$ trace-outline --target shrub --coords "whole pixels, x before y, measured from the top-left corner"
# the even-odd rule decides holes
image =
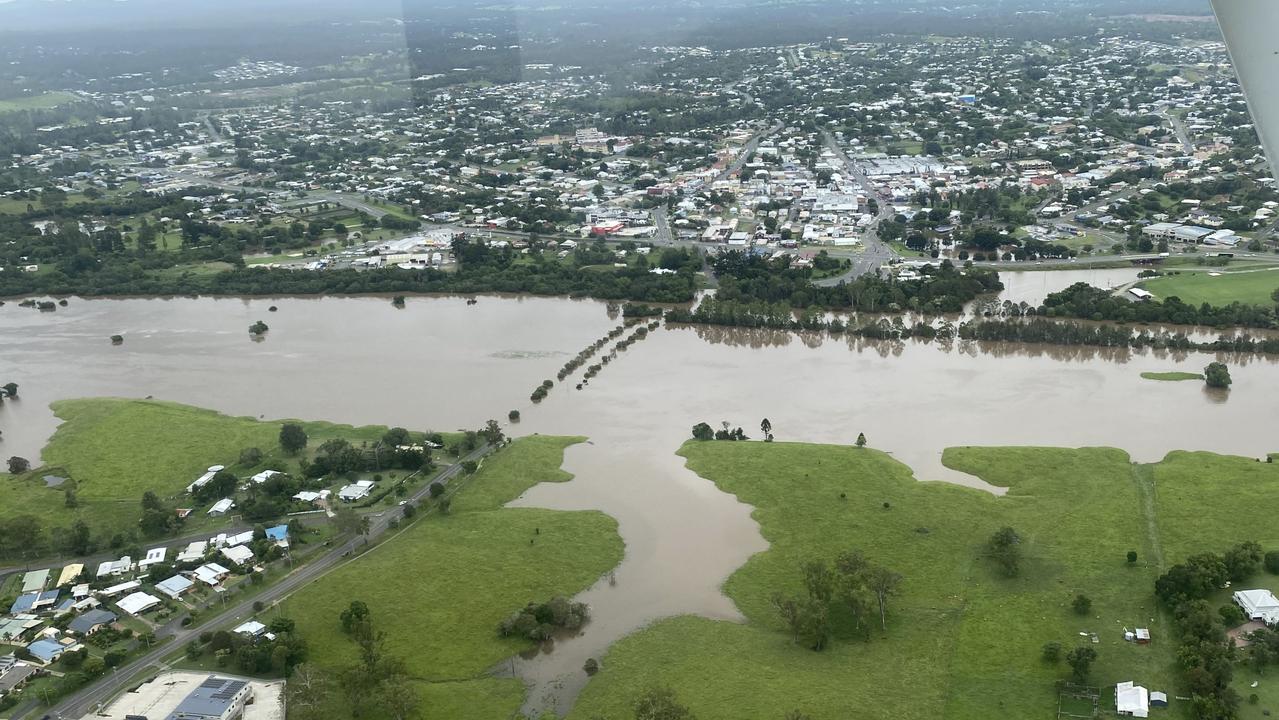
[[[1092,602],[1090,598],[1082,594],[1078,594],[1072,602],[1072,607],[1077,614],[1082,615],[1087,615],[1091,609]]]
[[[1053,641],[1045,644],[1042,649],[1042,657],[1044,661],[1055,664],[1060,661],[1063,649],[1061,643]]]
[[[1279,551],[1271,551],[1266,553],[1264,559],[1264,566],[1267,571],[1273,574],[1279,574]]]

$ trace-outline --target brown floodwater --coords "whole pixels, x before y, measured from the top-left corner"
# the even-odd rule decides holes
[[[612,642],[660,618],[689,613],[731,620],[741,617],[721,585],[749,556],[766,548],[748,507],[687,470],[675,453],[697,422],[729,422],[758,438],[760,419],[769,417],[777,440],[849,444],[863,431],[872,446],[890,452],[924,480],[961,483],[989,493],[999,489],[940,465],[942,449],[962,445],[1117,446],[1148,463],[1175,449],[1204,450],[1258,457],[1276,449],[1273,434],[1279,408],[1270,392],[1279,378],[1279,361],[1263,356],[1228,357],[1235,383],[1230,393],[1208,393],[1199,382],[1165,383],[1141,379],[1141,371],[1202,370],[1213,355],[992,343],[885,342],[812,334],[702,327],[663,327],[621,354],[580,392],[563,382],[538,406],[527,400],[532,388],[616,324],[601,302],[484,298],[475,307],[455,298],[411,298],[401,311],[384,299],[172,300],[76,301],[50,315],[10,305],[0,308],[0,382],[19,382],[23,398],[0,408],[3,453],[34,455],[56,425],[46,405],[54,399],[94,395],[153,396],[238,414],[400,425],[417,429],[471,427],[519,408],[524,420],[510,432],[585,435],[592,440],[565,453],[571,482],[536,486],[512,505],[600,510],[616,518],[627,549],[621,565],[578,598],[592,605],[592,620],[578,636],[557,641],[552,650],[502,664],[530,683],[527,711],[566,710],[588,679],[581,667],[588,658],[602,660]],[[260,318],[272,327],[263,343],[250,342],[246,327]],[[114,348],[107,338],[124,333],[125,344]]]
[[[1024,302],[1036,306],[1042,303],[1048,294],[1061,291],[1077,283],[1082,282],[1104,289],[1116,288],[1136,281],[1141,268],[1084,268],[1068,270],[1040,271],[1000,271],[1000,279],[1006,288],[997,296],[1000,302],[1007,300],[1017,303]]]

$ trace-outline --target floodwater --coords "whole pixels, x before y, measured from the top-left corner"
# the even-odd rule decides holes
[[[1042,271],[999,271],[1000,278],[1006,288],[997,297],[1000,302],[1007,300],[1016,303],[1024,302],[1036,306],[1040,305],[1049,294],[1063,290],[1081,281],[1102,289],[1116,288],[1136,281],[1142,268],[1083,268],[1072,270]]]
[[[761,418],[770,418],[777,440],[849,444],[863,431],[872,446],[890,452],[924,480],[958,482],[983,491],[998,491],[975,478],[941,467],[941,450],[958,445],[1118,446],[1147,463],[1174,449],[1204,450],[1258,457],[1275,450],[1273,432],[1279,409],[1268,392],[1279,379],[1279,361],[1261,356],[1230,358],[1235,390],[1225,394],[1205,392],[1202,383],[1164,383],[1140,379],[1141,371],[1202,370],[1212,356],[1002,344],[898,342],[712,327],[664,327],[622,353],[580,392],[561,382],[539,406],[527,400],[534,386],[617,323],[600,303],[554,299],[484,299],[472,307],[459,298],[412,298],[398,311],[386,299],[168,300],[76,301],[50,315],[8,305],[0,308],[0,380],[20,383],[22,398],[0,408],[3,453],[32,457],[56,425],[46,406],[54,399],[95,395],[154,396],[238,414],[400,425],[417,429],[473,427],[518,408],[524,420],[510,432],[587,435],[592,441],[568,449],[564,466],[576,479],[532,488],[513,505],[604,511],[617,519],[627,554],[615,571],[579,597],[592,606],[592,620],[578,636],[558,641],[552,651],[503,664],[530,682],[528,710],[566,710],[588,679],[581,668],[588,657],[603,661],[612,642],[660,618],[689,613],[731,620],[741,617],[720,586],[749,556],[766,548],[748,507],[687,470],[675,453],[697,422],[728,422],[757,437]],[[272,327],[263,343],[250,342],[246,327],[260,318]],[[1040,279],[1009,276],[1009,286],[1027,288]],[[108,337],[125,334],[123,346],[112,346]]]

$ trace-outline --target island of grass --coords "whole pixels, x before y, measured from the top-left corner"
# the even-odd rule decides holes
[[[1057,681],[1070,675],[1067,666],[1042,660],[1045,643],[1097,649],[1098,657],[1089,677],[1104,715],[1114,713],[1114,684],[1130,680],[1174,697],[1185,694],[1172,621],[1154,597],[1153,582],[1166,566],[1197,553],[1252,539],[1271,550],[1279,545],[1270,499],[1279,488],[1279,468],[1250,459],[1175,452],[1156,465],[1134,465],[1125,453],[1115,449],[955,448],[945,452],[944,464],[1009,489],[1004,498],[962,487],[917,481],[907,467],[872,449],[785,444],[704,442],[687,444],[681,452],[692,469],[752,506],[771,549],[754,557],[728,580],[724,589],[748,618],[741,624],[685,616],[660,622],[614,645],[569,718],[630,718],[631,704],[648,686],[668,685],[699,719],[780,718],[797,709],[815,720],[889,717],[922,720],[1052,716],[1058,707]],[[857,549],[903,576],[899,596],[892,600],[885,630],[875,621],[868,640],[837,618],[830,646],[818,653],[796,644],[769,600],[774,593],[803,594],[802,563]],[[1019,574],[1008,578],[984,554],[990,534],[1004,526],[1014,527],[1022,539],[1023,562]],[[1147,626],[1155,638],[1149,646],[1124,641],[1123,630]],[[1162,714],[1169,718],[1192,718],[1190,703],[1176,702]],[[1093,600],[1086,616],[1071,607],[1079,593]],[[1279,577],[1254,577],[1255,586],[1279,589]],[[1241,718],[1261,718],[1261,706],[1243,706]],[[1229,590],[1212,599],[1213,609],[1229,603]]]
[[[1142,372],[1141,377],[1149,380],[1173,382],[1184,381],[1204,381],[1204,375],[1197,373],[1170,371],[1172,372]]]
[[[0,523],[22,515],[35,518],[41,528],[39,548],[22,548],[24,558],[38,557],[54,551],[59,536],[78,519],[85,522],[101,548],[115,535],[123,536],[122,546],[145,539],[137,537],[141,498],[149,491],[170,507],[195,508],[183,526],[183,533],[198,532],[225,524],[227,519],[208,516],[206,504],[197,503],[185,490],[212,465],[222,465],[242,479],[270,466],[301,475],[301,463],[313,461],[322,443],[339,438],[357,446],[379,441],[389,428],[378,426],[355,427],[322,422],[269,421],[223,415],[209,410],[162,401],[98,398],[60,401],[53,404],[54,413],[63,421],[42,453],[45,465],[18,475],[0,474]],[[307,448],[296,455],[285,453],[279,446],[280,428],[287,422],[299,424],[309,437]],[[261,459],[251,465],[241,463],[242,452],[250,447],[261,450]],[[46,486],[45,476],[67,478],[55,487]],[[0,560],[12,555],[20,549],[0,547]],[[458,440],[458,433],[445,433],[448,444]]]

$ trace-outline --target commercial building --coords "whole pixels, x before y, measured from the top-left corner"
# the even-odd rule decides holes
[[[169,672],[161,675],[121,695],[109,705],[87,716],[84,720],[124,720],[143,717],[154,720],[283,720],[284,712],[280,699],[284,685],[283,681],[272,682],[193,672]]]

